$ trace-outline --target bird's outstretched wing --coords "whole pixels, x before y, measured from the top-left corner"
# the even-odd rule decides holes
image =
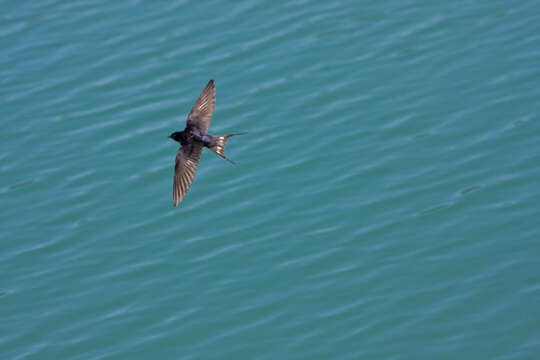
[[[214,81],[210,80],[204,89],[188,115],[186,123],[186,126],[192,126],[197,127],[202,135],[206,135],[208,131],[210,124],[211,118],[214,111],[215,105],[215,92]]]
[[[196,171],[201,155],[203,147],[202,143],[193,143],[185,146],[181,146],[178,151],[176,156],[173,189],[173,203],[175,207],[180,203],[190,187],[194,179]]]

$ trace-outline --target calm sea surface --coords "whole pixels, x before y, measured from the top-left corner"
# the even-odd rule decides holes
[[[0,359],[540,359],[540,1],[219,1],[134,1],[3,0],[0,18]],[[178,208],[172,207],[172,179],[177,144],[166,138],[170,132],[183,129],[186,115],[209,78],[216,80],[217,102],[211,133],[250,132],[229,142],[226,154],[238,163],[235,167],[205,149],[193,187]]]

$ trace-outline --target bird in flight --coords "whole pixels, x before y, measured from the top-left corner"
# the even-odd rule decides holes
[[[234,164],[234,162],[225,156],[224,152],[226,143],[229,138],[236,135],[241,135],[246,133],[237,133],[225,135],[216,135],[212,136],[208,134],[211,119],[215,106],[215,92],[214,81],[210,80],[204,89],[187,117],[185,129],[179,132],[174,132],[168,136],[181,144],[176,155],[173,188],[173,203],[175,207],[180,203],[193,182],[202,151],[205,146],[226,160]]]

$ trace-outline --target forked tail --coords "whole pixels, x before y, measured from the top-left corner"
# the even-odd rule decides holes
[[[225,159],[233,164],[235,164],[236,163],[225,156],[225,151],[226,143],[229,138],[233,136],[247,134],[244,132],[242,133],[237,133],[225,135],[214,135],[213,137],[213,141],[214,145],[208,146],[208,147],[218,155]]]

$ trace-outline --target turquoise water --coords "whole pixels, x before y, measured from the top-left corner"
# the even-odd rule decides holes
[[[0,18],[0,100],[2,115],[0,166],[0,359],[540,359],[540,186],[540,2],[470,1],[445,2],[387,1],[222,1],[186,2],[40,0],[32,2],[4,1]],[[177,146],[166,135],[183,128],[185,117],[207,81],[216,80],[217,103],[211,127],[212,134],[247,131],[249,135],[231,139],[226,152],[238,165],[234,166],[205,150],[193,187],[177,209],[172,206],[172,177]]]

